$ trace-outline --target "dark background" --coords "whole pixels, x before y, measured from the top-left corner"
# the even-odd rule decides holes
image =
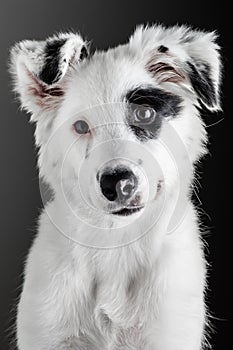
[[[9,349],[9,343],[6,337],[6,330],[13,322],[14,314],[13,309],[20,291],[21,277],[24,260],[36,229],[36,221],[41,203],[38,185],[36,165],[36,154],[33,143],[33,126],[27,123],[27,117],[13,100],[14,95],[10,91],[10,82],[6,67],[9,47],[17,41],[24,39],[43,39],[55,31],[72,29],[79,30],[88,39],[93,41],[93,47],[106,48],[126,41],[136,24],[145,23],[161,22],[168,25],[185,23],[208,30],[217,30],[220,35],[219,42],[222,47],[224,68],[223,91],[222,96],[224,113],[212,114],[204,113],[205,122],[209,125],[215,123],[224,117],[224,121],[209,128],[210,144],[210,155],[205,159],[201,168],[202,177],[199,195],[203,208],[207,214],[203,213],[203,224],[212,231],[205,237],[208,243],[209,279],[208,303],[213,319],[214,331],[211,342],[213,349],[223,350],[233,348],[233,342],[231,334],[232,308],[232,288],[231,284],[232,270],[231,260],[232,256],[230,218],[231,218],[232,178],[230,169],[231,161],[231,144],[232,140],[230,124],[232,108],[231,85],[232,80],[230,63],[232,58],[232,40],[230,26],[230,14],[224,2],[204,1],[141,1],[137,0],[131,1],[91,1],[87,0],[65,1],[41,1],[24,0],[16,1],[8,0],[0,3],[0,67],[1,71],[0,82],[1,119],[0,128],[0,185],[1,189],[0,234],[0,350]]]

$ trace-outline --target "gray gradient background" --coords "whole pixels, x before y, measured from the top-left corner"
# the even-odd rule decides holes
[[[9,47],[16,41],[23,39],[42,39],[55,31],[71,29],[80,30],[89,40],[93,40],[93,47],[103,48],[124,42],[137,24],[158,21],[166,24],[187,23],[209,30],[217,29],[220,35],[220,43],[223,49],[225,72],[223,96],[225,121],[209,129],[211,143],[210,148],[211,156],[207,157],[202,166],[203,177],[201,183],[200,197],[207,215],[203,214],[204,224],[211,228],[211,234],[206,237],[209,247],[210,276],[209,281],[208,303],[214,316],[220,318],[213,321],[216,331],[212,338],[213,348],[221,350],[232,348],[233,344],[230,332],[230,326],[232,314],[231,285],[232,270],[231,265],[232,243],[230,222],[231,214],[231,196],[230,153],[232,139],[230,125],[232,106],[232,100],[230,88],[231,80],[230,60],[232,40],[229,29],[230,23],[229,9],[224,9],[220,2],[206,1],[132,1],[58,1],[6,0],[0,2],[0,40],[1,44],[0,59],[0,94],[1,104],[0,145],[0,195],[1,215],[0,224],[0,350],[10,349],[6,337],[6,328],[13,323],[13,315],[11,311],[20,292],[21,278],[24,260],[35,233],[37,216],[42,205],[39,192],[36,165],[36,152],[33,145],[33,126],[27,123],[28,117],[18,109],[18,104],[13,101],[14,96],[10,90],[10,82],[6,67]],[[222,114],[209,115],[205,113],[204,117],[207,124],[212,124],[222,118]]]

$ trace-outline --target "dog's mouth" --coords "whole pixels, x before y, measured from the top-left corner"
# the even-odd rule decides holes
[[[112,212],[113,215],[124,216],[128,216],[138,212],[145,207],[143,206],[139,206],[135,207],[131,207],[127,208],[127,207],[121,209],[117,211]]]
[[[123,205],[119,208],[113,208],[115,209],[111,211],[111,214],[119,216],[127,216],[131,215],[140,211],[144,208],[144,204],[141,203],[141,195],[139,194],[137,194],[134,198],[130,200],[131,201],[124,205]]]

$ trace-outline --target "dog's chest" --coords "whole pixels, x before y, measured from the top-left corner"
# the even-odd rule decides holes
[[[96,326],[105,333],[110,333],[117,329],[132,329],[134,333],[145,327],[148,320],[154,316],[153,306],[155,298],[155,288],[152,270],[133,261],[132,257],[128,260],[124,255],[118,258],[113,256],[111,265],[106,262],[105,267],[99,269],[96,274],[92,291],[95,291],[92,295],[95,299],[93,313]]]
[[[104,339],[120,336],[130,342],[130,338],[134,339],[139,338],[142,331],[154,316],[154,301],[156,300],[155,293],[156,288],[154,282],[153,269],[144,264],[139,264],[136,259],[134,253],[125,251],[119,255],[115,252],[98,253],[94,256],[90,257],[86,256],[82,263],[83,266],[81,270],[75,268],[74,288],[76,289],[72,303],[78,305],[72,309],[78,310],[75,319],[77,333],[80,333]],[[87,271],[81,274],[80,271]]]

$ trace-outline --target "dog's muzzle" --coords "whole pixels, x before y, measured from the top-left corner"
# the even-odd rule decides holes
[[[133,196],[137,190],[138,182],[137,178],[133,172],[129,169],[125,167],[117,167],[116,169],[106,168],[102,173],[99,179],[100,188],[103,195],[109,202],[114,202],[118,203],[121,207],[121,209],[117,211],[112,212],[112,214],[119,215],[125,215],[123,216],[129,215],[142,209],[138,206],[133,207],[131,206],[127,208],[127,204]]]

